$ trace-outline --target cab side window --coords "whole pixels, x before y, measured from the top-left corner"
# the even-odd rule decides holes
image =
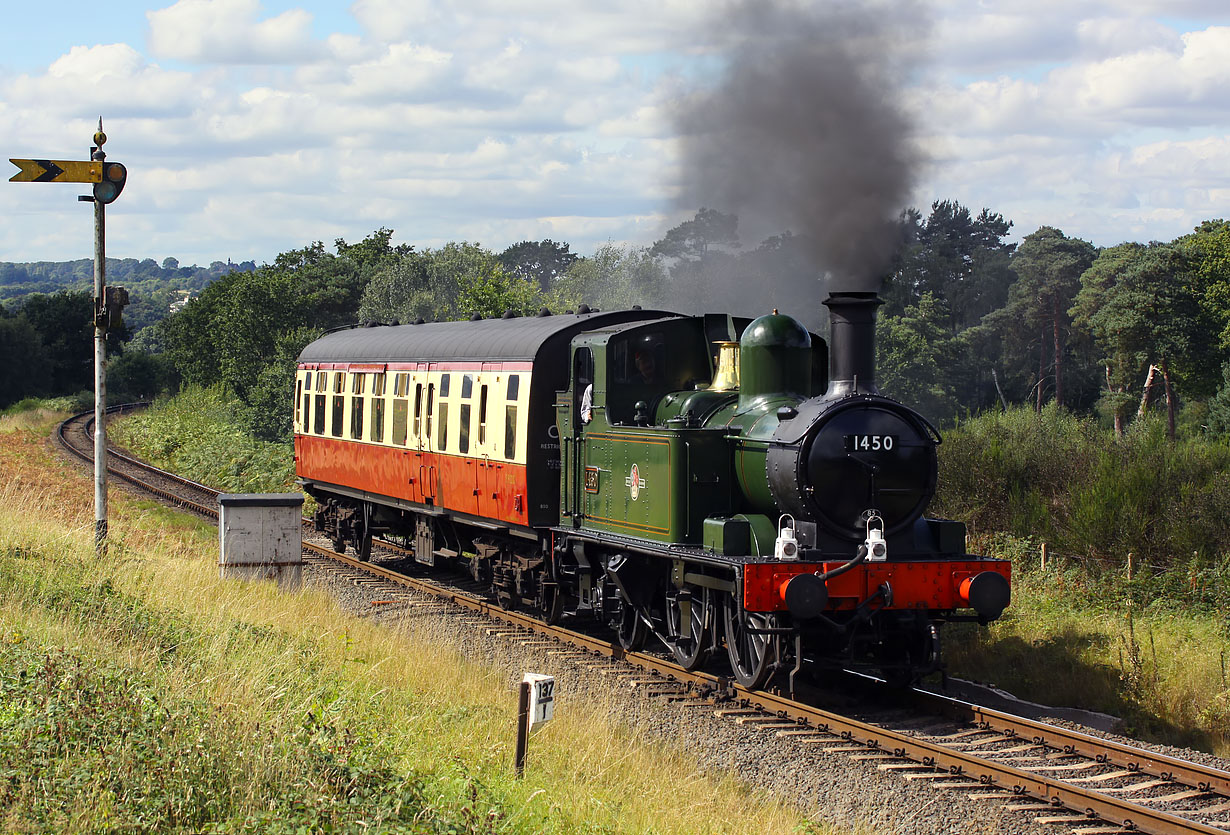
[[[574,415],[576,413],[578,426],[588,423],[591,416],[594,378],[594,361],[591,349],[587,347],[577,348],[574,355],[573,368]]]

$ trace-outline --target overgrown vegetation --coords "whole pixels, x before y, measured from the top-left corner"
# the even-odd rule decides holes
[[[516,697],[508,674],[467,662],[423,622],[407,619],[404,630],[378,628],[341,612],[321,593],[279,594],[272,584],[218,580],[215,529],[197,521],[168,529],[146,504],[113,493],[110,549],[102,558],[95,553],[88,474],[48,459],[46,423],[0,434],[0,616],[0,828],[7,832],[272,832],[403,833],[826,832],[734,778],[699,775],[688,752],[673,752],[608,719],[612,707],[577,692],[558,706],[555,720],[536,734],[525,780],[514,779],[511,764]],[[679,815],[679,794],[662,786],[684,787],[687,814]]]
[[[985,630],[962,625],[949,630],[949,661],[955,674],[995,683],[1026,699],[1109,712],[1126,720],[1129,731],[1152,739],[1230,753],[1230,548],[1230,445],[1203,435],[1168,441],[1162,419],[1139,420],[1119,439],[1093,421],[1050,406],[1040,414],[1022,408],[965,421],[946,434],[941,453],[939,515],[970,521],[971,550],[1011,559],[1014,564],[1013,603],[1002,619]]]
[[[112,437],[116,442],[138,453],[142,459],[203,484],[228,492],[283,492],[294,488],[293,450],[290,443],[265,441],[254,437],[248,430],[244,406],[228,394],[224,386],[217,384],[210,387],[189,386],[174,398],[161,398],[150,408],[115,422]]]
[[[1230,554],[1230,441],[1201,433],[1168,441],[1164,422],[1156,416],[1136,421],[1119,440],[1091,418],[1077,416],[1051,405],[1038,414],[1024,407],[964,420],[945,433],[940,450],[941,470],[935,514],[965,521],[977,542],[1000,532],[1047,542],[1053,552],[1107,566],[1125,566],[1130,553],[1138,564],[1159,569],[1205,570]]]
[[[1001,686],[1019,697],[1049,705],[1077,707],[1105,712],[1124,720],[1123,732],[1150,740],[1193,747],[1230,757],[1230,624],[1223,609],[1211,604],[1213,589],[1224,589],[1230,578],[1226,566],[1188,575],[1181,571],[1127,576],[1108,570],[1096,570],[1056,557],[1042,570],[1036,541],[1000,536],[989,552],[1014,559],[1013,603],[1002,618],[985,629],[965,623],[948,628],[946,638],[947,659],[952,674]],[[1184,605],[1186,589],[1200,604]]]

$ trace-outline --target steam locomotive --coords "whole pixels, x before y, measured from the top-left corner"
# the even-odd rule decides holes
[[[964,524],[923,516],[936,488],[938,432],[921,414],[877,392],[874,376],[876,294],[840,291],[829,297],[831,356],[824,340],[777,311],[752,320],[720,314],[690,316],[651,310],[594,311],[470,321],[358,327],[330,333],[307,346],[299,357],[294,406],[295,461],[299,482],[318,503],[315,522],[341,552],[349,546],[368,559],[373,535],[403,539],[423,565],[455,564],[480,580],[503,607],[530,610],[549,622],[582,616],[610,623],[628,651],[658,640],[689,670],[724,651],[735,679],[750,689],[813,666],[867,669],[901,685],[940,666],[939,626],[947,621],[994,621],[1010,601],[1010,563],[966,553]]]

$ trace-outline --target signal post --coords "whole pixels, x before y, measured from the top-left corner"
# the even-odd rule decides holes
[[[101,149],[107,138],[103,132],[101,116],[97,131],[94,135],[89,161],[73,161],[38,159],[9,159],[21,170],[10,178],[10,182],[60,182],[93,183],[93,195],[79,196],[78,201],[94,203],[94,282],[95,448],[94,452],[95,472],[96,545],[99,552],[105,551],[108,525],[107,515],[106,444],[106,336],[108,328],[121,326],[122,309],[128,302],[128,293],[123,287],[107,287],[105,280],[105,206],[118,197],[126,182],[126,168],[120,163],[106,162],[106,153]]]

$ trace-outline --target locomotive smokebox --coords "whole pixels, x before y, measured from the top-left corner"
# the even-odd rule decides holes
[[[883,302],[875,292],[840,291],[832,292],[824,304],[830,309],[830,382],[827,394],[831,397],[857,393],[878,394],[875,378],[875,322],[878,308]]]

